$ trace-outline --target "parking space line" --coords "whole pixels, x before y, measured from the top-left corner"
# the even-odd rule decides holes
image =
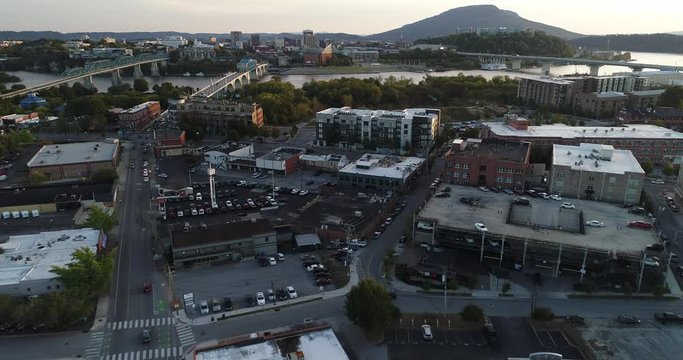
[[[554,339],[552,335],[549,330],[545,330],[548,332],[548,336],[556,349],[558,347],[557,344]]]
[[[538,338],[537,339],[539,342],[541,346],[541,347],[545,347],[545,345],[541,339],[538,334],[538,331],[534,331],[534,335]]]

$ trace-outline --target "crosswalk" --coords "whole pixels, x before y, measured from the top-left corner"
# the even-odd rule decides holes
[[[103,355],[99,357],[99,360],[141,360],[164,359],[179,359],[182,355],[183,347],[168,347],[164,348],[160,348],[132,351],[121,353]]]
[[[85,359],[98,359],[102,349],[102,344],[104,339],[104,335],[105,335],[104,331],[95,331],[90,334],[88,345],[84,353]]]
[[[193,331],[189,325],[182,323],[176,323],[175,325],[180,342],[183,347],[187,346],[194,345],[196,342]]]
[[[146,328],[164,326],[170,326],[175,324],[175,317],[161,317],[159,318],[153,318],[134,320],[129,320],[113,322],[107,324],[107,327],[112,330],[134,329],[137,328]]]

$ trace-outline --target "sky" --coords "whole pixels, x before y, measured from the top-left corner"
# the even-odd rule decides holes
[[[0,0],[0,30],[47,30],[63,32],[94,32],[165,31],[227,33],[233,30],[239,30],[245,33],[259,32],[264,33],[299,32],[303,29],[311,29],[317,32],[343,32],[361,35],[366,35],[387,31],[457,7],[472,5],[492,4],[502,9],[514,11],[526,19],[560,27],[570,31],[585,34],[642,33],[683,31],[680,17],[683,12],[683,1],[667,0],[651,0],[646,2],[630,0],[495,0],[483,1],[435,0],[250,0],[243,1],[228,0]]]

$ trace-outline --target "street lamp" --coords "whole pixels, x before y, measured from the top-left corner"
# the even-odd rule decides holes
[[[480,263],[483,261],[484,249],[485,231],[481,230],[480,229],[481,235],[481,241],[480,258]]]

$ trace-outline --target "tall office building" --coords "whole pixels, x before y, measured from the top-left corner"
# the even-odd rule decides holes
[[[260,36],[260,34],[251,34],[251,46],[253,47],[257,47],[261,45]]]
[[[230,35],[231,39],[231,43],[233,47],[238,48],[242,48],[242,32],[240,31],[231,31]]]
[[[317,48],[318,46],[316,38],[312,30],[303,30],[303,34],[302,45],[305,48]]]

